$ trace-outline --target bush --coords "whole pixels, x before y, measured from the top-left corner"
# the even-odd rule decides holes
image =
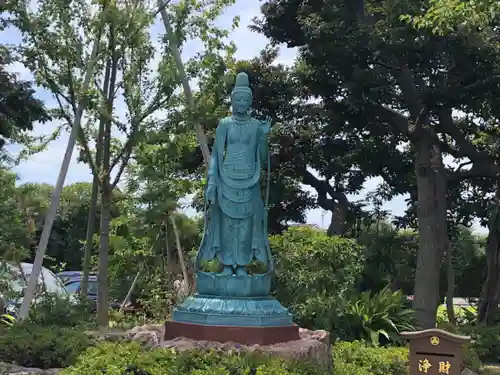
[[[14,325],[3,331],[0,337],[0,361],[8,363],[14,363],[21,366],[28,367],[35,367],[44,369],[65,367],[73,364],[79,354],[86,350],[92,343],[85,333],[74,329],[55,326],[42,326],[29,322],[23,322]]]
[[[188,351],[178,354],[170,349],[158,349],[146,350],[136,343],[116,343],[106,342],[87,350],[85,354],[80,357],[75,365],[62,371],[61,375],[122,375],[125,369],[132,366],[141,370],[146,371],[152,375],[215,375],[238,374],[275,375],[319,375],[323,373],[314,366],[284,360],[273,357],[249,353]]]
[[[333,348],[333,362],[335,375],[406,375],[409,373],[408,362],[408,349],[403,347],[377,348],[368,346],[360,342],[339,342]]]
[[[454,311],[456,323],[457,326],[469,325],[475,322],[477,317],[477,312],[475,308],[471,306],[467,307],[454,306]],[[437,312],[437,327],[448,327],[449,320],[448,318],[447,307],[443,305],[439,305]]]
[[[80,301],[80,303],[76,305],[72,304],[67,300],[56,295],[44,294],[42,298],[30,309],[28,320],[33,323],[43,326],[47,326],[56,325],[60,327],[74,327],[92,324],[93,319],[90,310],[90,303],[87,301]]]
[[[500,358],[500,325],[490,326],[466,325],[459,328],[460,332],[471,336],[471,349],[474,349],[481,360],[486,363],[498,363]]]
[[[302,327],[312,329],[325,329],[331,332],[345,303],[346,297],[354,287],[361,273],[363,261],[362,256],[362,249],[354,240],[338,237],[328,237],[326,232],[307,227],[295,227],[288,230],[281,235],[271,236],[270,241],[271,248],[275,256],[277,272],[275,291],[278,300],[292,311],[296,322]]]
[[[352,296],[341,316],[340,322],[336,331],[337,337],[344,341],[361,340],[368,342],[373,345],[378,346],[381,339],[384,344],[391,342],[400,342],[399,333],[403,331],[414,331],[414,311],[406,307],[404,300],[405,299],[401,291],[394,292],[387,286],[377,293],[365,292]]]

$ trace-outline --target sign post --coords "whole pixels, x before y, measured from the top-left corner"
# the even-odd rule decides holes
[[[405,332],[401,333],[401,337],[410,342],[410,352],[409,356],[410,366],[410,375],[461,375],[462,351],[462,345],[470,341],[470,337],[457,335],[438,329],[428,329],[428,330],[413,332]]]

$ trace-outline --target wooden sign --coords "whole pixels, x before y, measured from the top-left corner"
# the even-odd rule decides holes
[[[410,342],[410,352],[409,356],[410,366],[410,375],[419,375],[423,374],[432,375],[461,375],[462,351],[462,346],[470,340],[470,337],[456,335],[440,329],[428,329],[428,330],[413,332],[405,332],[401,333],[401,337]]]

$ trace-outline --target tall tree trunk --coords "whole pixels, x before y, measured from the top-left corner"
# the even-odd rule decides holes
[[[109,251],[110,213],[111,209],[112,189],[110,172],[111,154],[111,136],[112,124],[111,119],[107,119],[104,128],[102,150],[102,180],[101,209],[100,232],[99,266],[98,269],[98,288],[97,311],[97,322],[101,328],[108,328],[109,319],[108,271]],[[111,23],[109,37],[111,42],[112,60],[112,64],[107,105],[107,113],[111,116],[113,109],[113,105],[118,66],[118,58],[115,51],[115,34],[114,25]]]
[[[419,248],[417,262],[413,307],[416,311],[418,323],[421,329],[434,328],[436,323],[436,312],[439,302],[440,263],[448,244],[446,213],[446,183],[441,152],[439,148],[437,137],[430,128],[423,125],[420,141],[415,144],[416,151],[415,168],[417,182],[418,196]]]
[[[164,4],[164,0],[158,0],[157,3],[164,25],[170,48],[176,64],[176,67],[180,77],[190,113],[194,113],[195,108],[194,100],[188,79],[184,67],[176,38],[171,26],[168,13]],[[198,120],[194,118],[195,124],[196,135],[203,155],[204,163],[208,166],[210,158],[210,154],[205,133],[202,126]]]
[[[87,226],[85,244],[84,250],[83,267],[83,276],[81,286],[81,297],[84,301],[88,296],[88,283],[90,271],[90,264],[92,252],[93,242],[93,236],[95,232],[96,226],[97,204],[99,189],[98,177],[94,175],[93,180],[91,198],[88,216],[87,221]]]
[[[173,213],[170,217],[171,221],[177,248],[179,260],[183,275],[183,283],[180,292],[181,297],[186,297],[189,292],[189,276],[184,258],[183,250],[181,244],[180,237],[175,220]]]
[[[348,203],[347,197],[342,193],[338,193],[340,198],[335,201],[332,199],[328,199],[331,203],[331,209],[332,215],[330,224],[327,230],[327,235],[330,236],[339,235],[337,236],[344,235],[347,229],[347,225]]]
[[[320,180],[304,167],[302,174],[302,183],[306,184],[314,188],[317,193],[317,200],[318,204],[322,209],[330,211],[332,214],[331,220],[327,232],[327,236],[344,235],[347,230],[347,217],[349,206],[349,202],[345,193],[337,190],[331,186],[328,180]]]
[[[25,319],[28,315],[31,304],[36,291],[37,282],[42,266],[43,260],[51,233],[52,228],[58,209],[61,195],[76,141],[81,125],[81,121],[86,104],[85,96],[82,98],[79,103],[65,153],[56,185],[53,192],[50,207],[44,225],[35,257],[32,271],[23,299],[19,314],[19,319]],[[89,61],[82,86],[82,91],[85,92],[88,90],[93,74],[94,67],[97,59],[100,39],[104,25],[103,18],[107,5],[107,1],[105,1],[102,7],[100,25],[97,37],[93,45]]]
[[[451,324],[456,325],[456,320],[453,301],[454,296],[455,284],[455,274],[453,264],[453,247],[449,240],[448,247],[446,254],[447,276],[446,306],[448,319]]]
[[[482,290],[478,312],[478,321],[492,326],[495,322],[495,314],[498,309],[500,285],[500,185],[497,190],[490,214],[489,223],[489,231],[486,248],[487,276]]]
[[[101,210],[100,231],[100,244],[99,255],[98,278],[97,320],[99,327],[108,327],[109,317],[108,277],[109,243],[110,219],[110,213],[111,191],[109,173],[106,173],[102,182]],[[111,131],[106,130],[104,139],[103,168],[109,167],[109,140]],[[106,157],[108,157],[107,162],[106,161]]]
[[[81,287],[82,298],[86,299],[88,295],[88,282],[90,270],[90,263],[92,251],[93,238],[96,228],[97,205],[99,190],[99,175],[102,164],[102,146],[105,121],[105,117],[101,114],[100,119],[96,144],[96,158],[95,162],[96,170],[96,175],[93,176],[93,180],[91,198],[87,223],[87,228],[84,252],[83,269],[83,277]],[[109,58],[106,64],[102,93],[108,93],[111,70],[111,61]],[[112,41],[109,41],[108,48],[111,48]]]

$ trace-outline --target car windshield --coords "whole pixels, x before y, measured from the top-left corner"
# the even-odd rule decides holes
[[[78,280],[67,283],[65,286],[67,290],[70,294],[78,293],[80,288],[81,282],[81,280]],[[89,295],[97,295],[97,282],[92,280],[89,280],[87,289]]]
[[[2,269],[4,273],[4,279],[7,275],[8,282],[8,286],[14,293],[22,293],[26,287],[32,270],[32,264],[22,263],[21,265],[22,271],[16,266],[8,264],[8,267]],[[61,296],[67,296],[68,292],[60,280],[49,270],[43,267],[42,266],[37,285],[37,291],[41,292],[44,290],[49,293]]]
[[[98,293],[98,285],[96,281],[90,281],[89,283],[88,290],[88,294],[95,295],[99,294]]]
[[[42,268],[41,273],[41,277],[45,283],[45,285],[47,292],[53,294],[57,294],[61,296],[67,295],[67,291],[61,281],[49,270],[43,267]]]

